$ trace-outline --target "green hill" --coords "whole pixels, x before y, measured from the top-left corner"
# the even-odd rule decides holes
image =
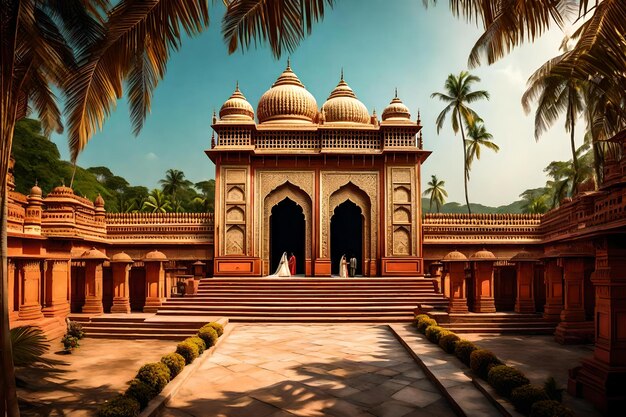
[[[521,199],[510,204],[496,207],[488,206],[476,203],[470,203],[472,213],[485,213],[492,214],[515,213],[523,213],[522,208],[523,202]],[[467,213],[467,206],[456,202],[450,202],[443,205],[440,212],[443,213]],[[423,213],[427,213],[431,212],[429,209],[430,199],[426,198],[422,198]],[[437,212],[434,204],[432,212]]]

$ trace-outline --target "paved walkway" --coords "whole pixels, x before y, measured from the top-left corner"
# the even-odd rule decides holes
[[[328,416],[339,417],[381,416],[388,417],[455,416],[450,406],[385,326],[365,325],[255,325],[237,325],[223,345],[191,376],[162,413],[162,417],[214,416],[243,417]]]

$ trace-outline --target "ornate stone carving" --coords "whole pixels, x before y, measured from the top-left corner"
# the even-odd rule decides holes
[[[419,195],[414,166],[387,166],[386,187],[389,197],[386,202],[387,211],[386,216],[386,239],[385,252],[386,256],[419,256],[418,250],[420,237],[411,230],[418,230],[419,220],[414,213],[419,213],[418,198],[412,198]]]
[[[411,251],[410,244],[411,240],[409,231],[403,227],[399,227],[394,231],[393,240],[393,256],[403,256],[410,255]]]
[[[240,255],[244,254],[244,231],[238,226],[234,225],[229,227],[226,233],[226,255]]]

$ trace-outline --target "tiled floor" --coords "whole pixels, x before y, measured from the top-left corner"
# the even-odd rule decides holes
[[[455,416],[448,404],[385,326],[365,325],[299,325],[238,325],[216,352],[191,376],[162,413],[163,417],[201,416],[232,417],[332,416],[341,417],[378,416],[382,417]]]

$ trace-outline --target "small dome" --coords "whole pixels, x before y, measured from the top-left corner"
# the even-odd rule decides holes
[[[538,260],[537,256],[527,251],[523,250],[514,255],[510,260],[512,262],[534,262],[538,261]]]
[[[132,258],[129,255],[124,252],[120,252],[112,256],[110,262],[113,263],[132,263],[134,262]]]
[[[251,105],[240,91],[237,83],[235,90],[228,100],[223,104],[219,112],[219,116],[221,120],[236,121],[254,121],[254,111]]]
[[[445,262],[463,262],[467,261],[467,257],[465,255],[458,251],[454,250],[446,255],[445,256],[442,261]]]
[[[31,188],[29,197],[42,197],[42,189],[38,186],[37,181],[34,186]]]
[[[104,260],[102,261],[109,259],[104,253],[98,250],[94,247],[92,247],[92,248],[84,252],[80,257],[81,260]]]
[[[325,121],[329,123],[340,122],[344,122],[365,124],[369,124],[371,120],[368,110],[362,102],[358,100],[353,91],[344,80],[342,71],[340,82],[332,92],[322,107],[322,112],[324,113]]]
[[[53,189],[52,194],[67,194],[74,195],[74,193],[73,189],[64,185],[60,186],[58,186]]]
[[[263,94],[259,101],[257,108],[258,123],[273,122],[302,123],[312,123],[316,117],[318,112],[317,103],[314,97],[306,90],[304,86],[292,70],[288,62],[287,68],[278,78],[271,88]]]
[[[105,203],[105,202],[101,195],[99,193],[94,202],[94,205],[97,207],[104,207]]]
[[[166,255],[161,252],[157,250],[150,251],[152,252],[147,253],[144,259],[144,261],[167,261],[167,259]]]
[[[411,115],[409,110],[407,106],[399,99],[397,94],[397,90],[396,88],[395,96],[390,103],[384,110],[382,114],[382,121],[391,120],[410,120]]]
[[[475,261],[480,261],[495,260],[495,255],[491,252],[484,249],[472,254],[469,259]]]

